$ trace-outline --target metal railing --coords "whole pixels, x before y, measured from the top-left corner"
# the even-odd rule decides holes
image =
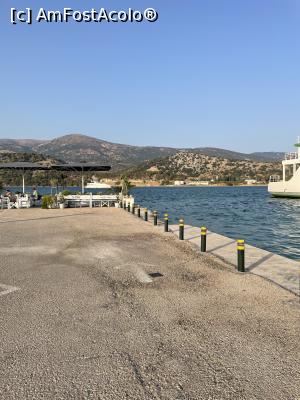
[[[290,153],[285,153],[285,160],[291,160],[298,159],[299,157],[297,152],[288,152]]]
[[[270,175],[269,182],[277,182],[281,181],[281,177],[278,175],[272,175],[271,177]]]

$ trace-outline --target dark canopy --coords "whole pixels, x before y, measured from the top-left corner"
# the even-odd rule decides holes
[[[78,171],[82,172],[97,171],[109,171],[111,168],[111,166],[105,165],[101,165],[89,163],[70,163],[68,164],[63,164],[55,165],[51,166],[51,169],[61,171]]]
[[[0,169],[7,169],[26,170],[45,170],[49,169],[49,167],[37,163],[25,162],[13,162],[11,163],[4,163],[0,164]]]
[[[11,163],[4,163],[0,164],[0,169],[6,169],[29,170],[47,170],[49,169],[61,171],[77,171],[81,172],[98,171],[109,171],[112,167],[107,165],[102,165],[87,163],[75,163],[63,164],[53,165],[49,167],[37,163],[25,162],[13,162]]]
[[[45,170],[68,171],[74,171],[81,172],[82,180],[82,191],[84,194],[84,175],[83,177],[84,172],[99,171],[109,171],[111,168],[111,166],[105,165],[101,165],[89,163],[77,163],[63,164],[53,165],[49,167],[37,163],[25,162],[15,162],[11,163],[6,163],[0,164],[0,169],[22,170],[23,176],[23,192],[25,191],[25,187],[24,176],[26,170]]]

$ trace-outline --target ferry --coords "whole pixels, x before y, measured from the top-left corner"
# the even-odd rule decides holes
[[[300,142],[300,138],[298,138],[298,142],[294,145],[297,149],[297,152],[286,153],[285,158],[282,162],[283,169],[282,178],[280,176],[274,175],[270,177],[268,188],[268,192],[275,197],[281,197],[300,198]]]

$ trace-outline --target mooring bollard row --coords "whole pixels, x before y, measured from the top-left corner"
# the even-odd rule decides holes
[[[237,240],[237,257],[238,271],[241,272],[245,272],[245,241],[243,240]]]
[[[144,220],[147,221],[148,221],[148,211],[146,207],[144,210]]]
[[[169,224],[168,214],[166,212],[164,215],[164,232],[168,232],[169,230],[168,226]]]
[[[179,221],[179,240],[184,240],[184,221],[185,220],[181,219]]]
[[[206,252],[206,245],[207,239],[206,241],[207,235],[207,228],[205,227],[201,227],[201,252]]]

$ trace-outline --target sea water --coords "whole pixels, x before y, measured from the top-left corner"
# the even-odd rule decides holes
[[[210,230],[235,239],[245,239],[246,243],[256,246],[293,259],[300,259],[300,199],[292,199],[274,198],[269,195],[266,187],[246,187],[158,187],[136,188],[132,190],[136,203],[153,210],[157,210],[162,218],[164,212],[169,212],[170,223],[178,223],[179,218],[184,218],[185,224],[193,225],[198,227],[205,226]]]

